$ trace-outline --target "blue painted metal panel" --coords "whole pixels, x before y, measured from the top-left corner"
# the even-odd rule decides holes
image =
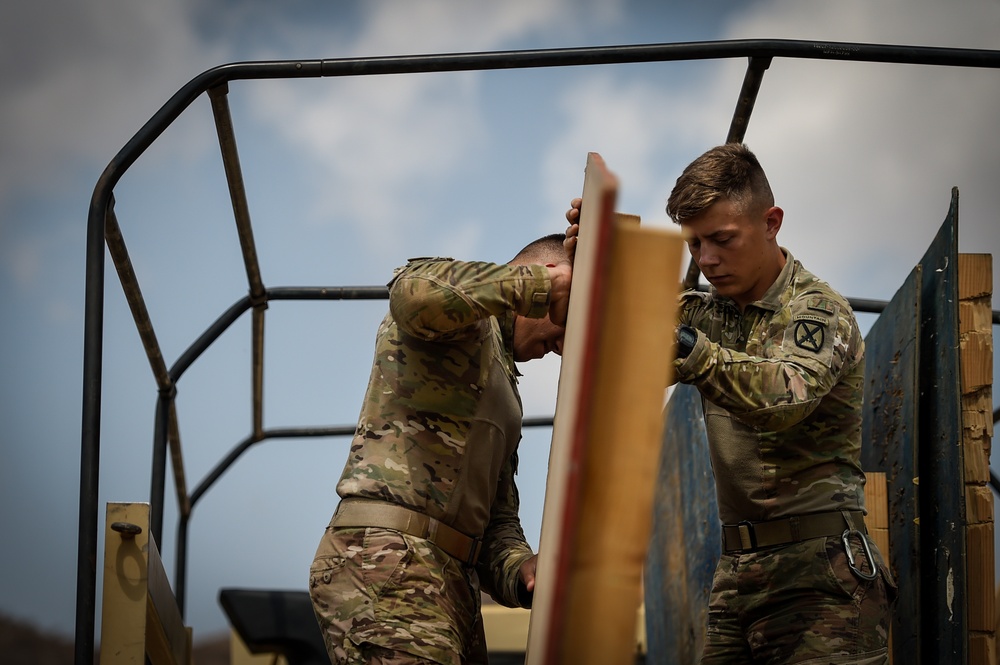
[[[958,329],[958,190],[953,188],[950,210],[936,237],[922,259],[918,406],[921,528],[920,538],[922,583],[921,588],[924,661],[932,663],[967,663],[966,609],[965,604],[966,572],[964,519],[965,515]]]
[[[700,394],[695,387],[679,384],[675,388],[669,404],[654,507],[653,528],[644,579],[648,663],[690,665],[699,661],[704,639],[709,594],[715,567],[721,553],[721,529]]]
[[[919,356],[919,325],[921,266],[916,266],[872,327],[866,338],[865,398],[862,427],[862,466],[865,471],[885,472],[887,478],[890,551],[885,554],[900,588],[892,623],[893,662],[919,665],[921,653],[920,644],[920,584],[918,476],[917,363]]]

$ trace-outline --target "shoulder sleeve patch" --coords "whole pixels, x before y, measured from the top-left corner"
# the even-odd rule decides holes
[[[790,325],[786,330],[782,346],[784,352],[800,358],[810,358],[828,367],[832,364],[839,309],[838,303],[833,299],[820,294],[803,299],[793,306]]]
[[[826,328],[825,322],[817,322],[812,320],[802,319],[796,321],[793,329],[794,343],[798,348],[815,353],[819,353],[823,348],[825,344]]]

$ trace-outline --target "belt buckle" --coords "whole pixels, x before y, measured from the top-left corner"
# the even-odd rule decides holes
[[[748,520],[743,520],[736,525],[740,537],[741,551],[747,552],[757,549],[757,541],[753,523]]]
[[[482,538],[472,538],[472,545],[469,549],[468,557],[464,563],[473,568],[476,564],[482,548],[483,540]]]

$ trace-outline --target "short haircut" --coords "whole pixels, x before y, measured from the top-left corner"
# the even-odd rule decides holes
[[[565,233],[558,233],[545,236],[530,243],[521,250],[510,262],[521,265],[559,263],[567,260],[564,248]]]
[[[757,158],[744,143],[727,143],[710,149],[690,163],[678,178],[667,202],[667,213],[675,223],[680,223],[698,215],[718,201],[728,199],[734,203],[739,214],[762,212],[774,205],[774,198],[766,176]]]

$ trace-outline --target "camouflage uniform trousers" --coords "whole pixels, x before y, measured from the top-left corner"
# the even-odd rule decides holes
[[[851,571],[841,538],[825,537],[745,554],[723,554],[716,570],[709,602],[708,630],[701,665],[744,663],[835,665],[851,663],[870,665],[887,663],[890,608],[896,588],[876,547],[870,546],[880,572],[873,580],[863,580]],[[872,564],[852,538],[856,567],[864,573],[872,573]]]
[[[367,664],[438,663],[446,665],[462,665],[486,661],[485,638],[482,625],[478,579],[472,568],[467,568],[426,540],[391,530],[369,527],[326,530],[310,569],[309,592],[331,661],[336,664]]]

